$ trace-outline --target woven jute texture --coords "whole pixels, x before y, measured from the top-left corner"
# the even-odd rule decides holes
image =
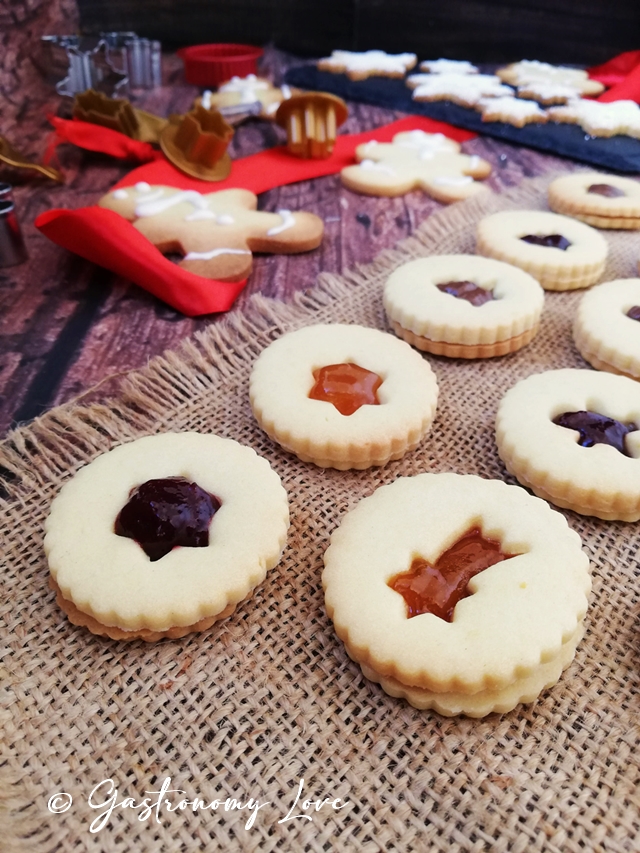
[[[570,525],[581,535],[592,564],[594,586],[584,637],[572,667],[536,703],[478,721],[417,711],[368,682],[346,654],[324,610],[320,576],[328,538],[346,512],[382,484],[425,471],[453,471],[509,480],[496,452],[493,425],[499,399],[519,378],[551,368],[586,367],[571,342],[571,320],[582,293],[548,293],[541,329],[533,343],[514,356],[475,362],[430,358],[441,388],[435,427],[414,453],[381,469],[350,473],[318,469],[287,454],[264,437],[252,418],[247,391],[252,362],[265,346],[284,332],[315,322],[347,322],[387,329],[380,296],[385,278],[398,264],[430,253],[473,252],[475,222],[499,208],[544,208],[546,181],[537,179],[499,197],[488,194],[438,212],[409,240],[371,265],[340,278],[327,277],[289,306],[260,298],[126,379],[115,399],[59,408],[9,436],[0,453],[8,495],[3,504],[2,628],[0,801],[2,812],[0,847],[5,853],[65,851],[412,851],[559,852],[640,850],[638,687],[638,526],[605,522],[565,513]],[[290,497],[292,524],[283,560],[232,616],[203,634],[149,645],[99,639],[66,621],[48,588],[42,529],[52,498],[77,469],[116,444],[165,430],[200,430],[238,439],[266,457],[281,477]],[[639,247],[637,235],[606,233],[612,251],[604,279],[634,276]],[[348,806],[312,808],[304,819],[301,801],[326,799]],[[166,803],[145,812],[142,801],[154,804],[166,778]],[[199,797],[208,808],[168,810]],[[59,791],[72,795],[71,808],[55,814],[64,804]],[[302,798],[284,823],[303,781]]]

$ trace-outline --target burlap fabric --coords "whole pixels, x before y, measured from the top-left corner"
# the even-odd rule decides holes
[[[571,669],[533,705],[477,721],[415,710],[368,682],[346,654],[324,610],[320,577],[327,540],[346,511],[381,484],[424,471],[456,471],[509,480],[497,454],[492,427],[500,396],[521,377],[553,367],[586,367],[573,346],[569,329],[581,293],[548,293],[541,331],[531,345],[510,357],[474,362],[430,358],[440,384],[438,415],[430,436],[406,459],[364,472],[324,471],[300,462],[272,444],[254,424],[247,396],[248,377],[256,355],[282,332],[315,322],[348,322],[386,328],[381,301],[382,284],[396,264],[428,253],[473,252],[474,226],[480,216],[504,208],[543,207],[546,181],[537,179],[501,197],[487,196],[447,208],[429,219],[413,238],[372,265],[341,278],[327,278],[289,307],[258,298],[241,314],[233,314],[125,381],[117,398],[98,404],[61,407],[9,436],[1,453],[9,498],[3,504],[2,634],[2,756],[0,770],[3,851],[255,851],[592,851],[640,850],[637,608],[638,600],[637,526],[566,515],[592,560],[594,588],[584,636]],[[231,617],[201,635],[149,645],[99,639],[67,623],[48,588],[41,529],[52,497],[76,469],[113,445],[163,430],[201,430],[235,438],[269,458],[290,495],[292,524],[282,563]],[[637,235],[609,233],[611,253],[605,279],[634,276],[639,247]],[[184,800],[221,801],[218,808],[148,809],[166,778],[185,794],[164,793],[172,808]],[[301,801],[338,798],[350,805],[339,810],[327,805],[302,817]],[[71,795],[74,803],[63,814],[49,811],[50,797],[60,791]],[[305,788],[289,819],[284,822],[302,781]],[[237,811],[227,797],[255,807]]]

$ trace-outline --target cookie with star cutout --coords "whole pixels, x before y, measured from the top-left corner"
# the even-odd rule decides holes
[[[521,703],[533,702],[542,691],[556,683],[573,658],[582,633],[590,588],[589,562],[577,533],[571,530],[563,516],[518,486],[455,473],[427,473],[395,480],[364,499],[342,519],[325,554],[322,580],[327,611],[350,657],[359,664],[365,677],[380,684],[384,691],[421,709],[433,709],[442,714],[482,717],[490,713],[506,713]]]

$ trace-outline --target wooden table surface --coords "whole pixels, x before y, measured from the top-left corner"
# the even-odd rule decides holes
[[[92,204],[134,166],[64,144],[57,150],[67,181],[62,185],[0,165],[0,180],[13,183],[17,209],[30,259],[22,265],[0,270],[0,431],[4,434],[13,427],[83,393],[106,378],[144,365],[150,358],[176,346],[184,338],[218,319],[218,315],[188,319],[131,283],[55,245],[36,230],[33,223],[40,213],[54,207],[76,208]],[[320,215],[326,224],[322,246],[306,254],[287,256],[257,256],[246,287],[235,305],[239,308],[256,292],[287,301],[295,291],[310,288],[320,272],[340,273],[360,263],[371,261],[381,250],[392,247],[441,206],[419,191],[394,199],[361,196],[342,188],[339,176],[329,176],[275,189],[259,197],[259,209],[304,209]],[[50,128],[45,115],[69,109],[48,82],[32,73],[28,84],[11,92],[11,110],[2,110],[0,133],[35,159],[42,158]],[[480,136],[464,144],[463,151],[485,157],[494,167],[488,183],[495,192],[517,185],[523,178],[574,167],[569,161]],[[189,110],[199,90],[184,83],[181,61],[174,55],[163,56],[164,86],[132,97],[134,105],[161,115]],[[284,142],[284,132],[269,122],[253,119],[239,126],[229,148],[233,159]],[[350,102],[350,116],[340,132],[352,133],[377,127],[403,116],[385,109]],[[278,83],[294,58],[267,49],[261,71]],[[48,33],[70,31],[49,26]]]

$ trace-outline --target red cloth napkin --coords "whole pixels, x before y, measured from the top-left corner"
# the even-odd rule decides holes
[[[620,54],[602,65],[587,69],[590,77],[602,83],[610,88],[598,97],[597,101],[608,102],[619,100],[630,100],[640,103],[640,49]]]
[[[75,210],[56,209],[40,214],[34,225],[52,241],[136,283],[184,314],[194,316],[229,310],[247,281],[229,283],[207,279],[186,271],[168,260],[128,221],[114,212],[97,206]],[[293,156],[283,147],[273,148],[233,162],[230,176],[221,182],[200,181],[182,173],[160,154],[153,152],[157,159],[133,170],[113,188],[129,186],[141,181],[154,185],[165,185],[207,193],[230,188],[245,188],[257,194],[282,185],[336,173],[354,161],[355,148],[360,144],[374,139],[380,142],[390,141],[397,132],[418,129],[431,133],[440,132],[457,141],[472,139],[476,134],[422,116],[411,116],[365,133],[339,136],[331,156],[323,160],[303,160]],[[89,141],[96,146],[103,135],[107,146],[113,150],[115,136],[134,142],[121,134],[91,124],[94,130]],[[87,124],[82,122],[66,122],[70,125]],[[105,147],[90,149],[105,151]]]

